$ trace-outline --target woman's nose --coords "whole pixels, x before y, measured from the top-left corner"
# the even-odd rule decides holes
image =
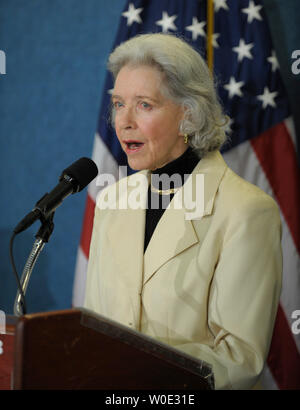
[[[132,107],[124,107],[122,111],[121,118],[121,125],[123,129],[129,129],[134,128],[135,124],[135,118],[134,111]]]

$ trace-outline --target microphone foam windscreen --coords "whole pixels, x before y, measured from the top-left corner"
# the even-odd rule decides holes
[[[78,192],[85,188],[98,174],[98,169],[94,161],[86,157],[82,157],[76,161],[63,171],[60,180],[66,175],[76,180],[77,184],[78,184],[77,191]]]

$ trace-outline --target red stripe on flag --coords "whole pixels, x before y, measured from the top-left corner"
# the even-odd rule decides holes
[[[271,128],[262,134],[252,139],[251,142],[253,148],[268,179],[274,194],[284,216],[297,250],[300,255],[300,174],[295,149],[292,140],[284,122],[282,122]]]
[[[89,258],[89,252],[92,233],[94,215],[95,203],[94,201],[88,193],[87,197],[85,210],[83,222],[83,226],[81,236],[80,242],[80,246],[83,252],[87,259]]]
[[[300,356],[298,350],[291,332],[289,324],[280,305],[279,307],[276,319],[274,331],[267,363],[280,389],[300,389]]]

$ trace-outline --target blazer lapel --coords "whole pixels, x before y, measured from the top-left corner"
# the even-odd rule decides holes
[[[162,265],[175,256],[189,247],[198,242],[198,239],[192,224],[191,220],[185,220],[185,209],[177,209],[167,208],[155,229],[144,256],[144,284],[149,280]]]
[[[193,223],[194,219],[202,219],[203,231],[207,232],[208,226],[206,222],[203,218],[212,213],[215,198],[218,188],[227,166],[220,153],[216,151],[208,154],[200,161],[182,188],[174,196],[169,206],[165,211],[156,228],[146,250],[144,257],[144,284],[151,278],[164,263],[198,242],[202,237],[200,228],[200,239],[195,230]],[[198,204],[196,209],[192,210],[191,205],[195,203],[195,199],[197,199]]]

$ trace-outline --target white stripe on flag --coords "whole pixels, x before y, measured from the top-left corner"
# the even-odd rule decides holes
[[[85,287],[86,279],[86,275],[88,263],[88,261],[81,249],[80,246],[77,253],[76,267],[75,271],[75,275],[73,287],[73,291],[72,306],[75,307],[79,307],[83,306],[84,300]]]
[[[284,121],[287,128],[290,136],[292,140],[296,151],[297,144],[296,141],[296,133],[293,118],[291,117],[289,117]]]
[[[118,178],[118,165],[111,153],[102,139],[97,133],[94,139],[94,143],[92,157],[93,160],[96,164],[98,168],[98,176],[102,174],[107,173],[111,174]],[[97,183],[98,177],[89,185],[88,190],[90,195],[92,199],[96,202],[96,198],[99,191],[100,191],[100,187]]]
[[[263,370],[260,381],[261,387],[265,390],[278,390],[278,387],[269,368],[266,364]]]

